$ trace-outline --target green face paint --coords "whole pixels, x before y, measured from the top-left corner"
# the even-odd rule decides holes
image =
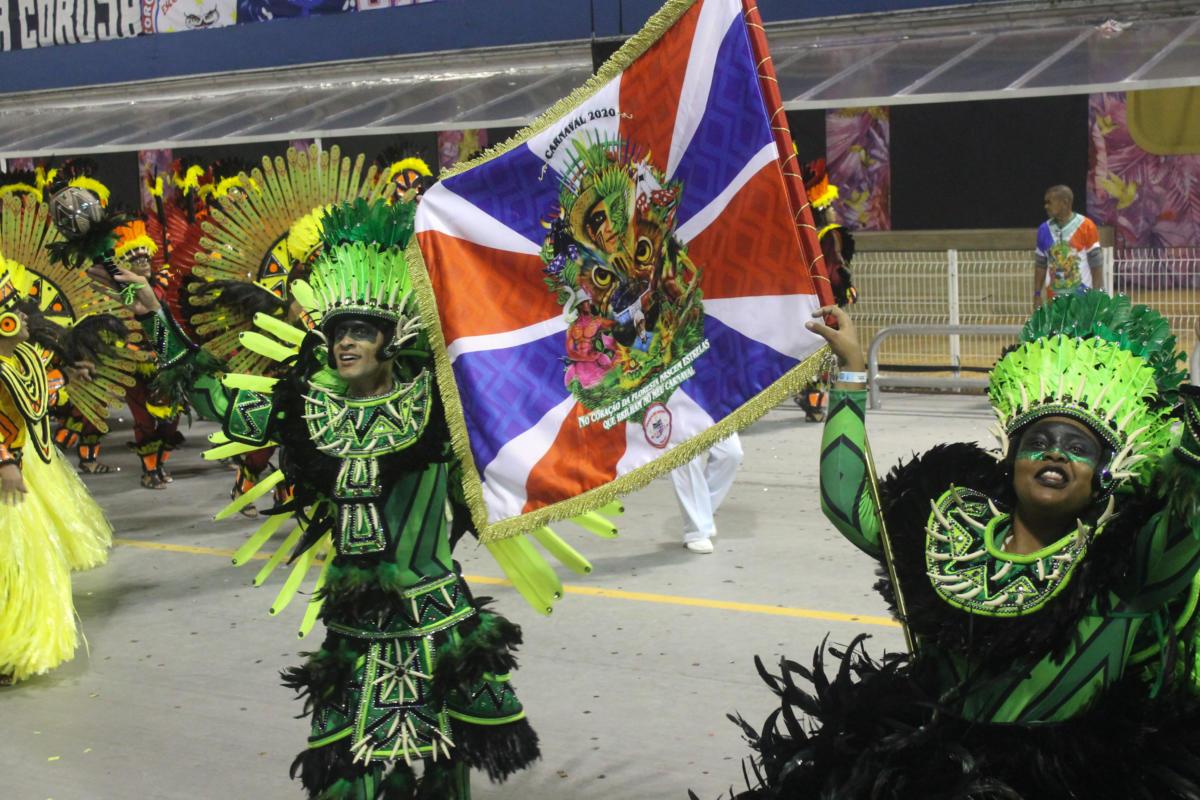
[[[1017,453],[1017,459],[1032,461],[1047,461],[1053,453],[1069,461],[1089,465],[1094,471],[1100,464],[1104,453],[1097,438],[1074,426],[1060,420],[1047,420],[1038,423],[1032,427],[1022,436]]]
[[[1057,453],[1068,460],[1073,462],[1086,464],[1095,468],[1098,462],[1093,458],[1062,451],[1060,448],[1055,447],[1047,450],[1043,450],[1023,449],[1018,451],[1017,458],[1021,460],[1036,461],[1047,461],[1052,453]]]

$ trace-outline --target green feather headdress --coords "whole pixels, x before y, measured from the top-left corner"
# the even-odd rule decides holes
[[[1108,467],[1115,481],[1147,482],[1156,462],[1170,449],[1173,410],[1184,373],[1178,366],[1185,356],[1177,352],[1167,320],[1147,306],[1133,306],[1128,296],[1110,297],[1096,290],[1085,294],[1064,296],[1036,311],[1021,331],[1022,344],[999,361],[990,374],[989,397],[999,419],[1002,448],[1007,455],[1010,437],[1037,419],[1058,414],[1086,423],[1115,453]]]
[[[312,265],[310,277],[305,281],[295,281],[292,288],[297,300],[310,309],[313,319],[328,331],[331,320],[346,315],[366,316],[395,324],[404,329],[414,316],[412,286],[404,250],[413,233],[415,206],[409,203],[388,205],[382,199],[371,202],[361,199],[332,207],[321,220],[323,252]]]

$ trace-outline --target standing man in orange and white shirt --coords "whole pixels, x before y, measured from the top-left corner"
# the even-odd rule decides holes
[[[1103,257],[1097,226],[1087,217],[1073,211],[1073,191],[1064,184],[1047,188],[1043,204],[1049,219],[1038,228],[1035,255],[1035,276],[1033,296],[1034,309],[1057,295],[1084,292],[1091,288],[1103,289]]]

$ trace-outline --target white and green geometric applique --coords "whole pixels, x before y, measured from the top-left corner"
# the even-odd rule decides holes
[[[431,410],[431,373],[423,371],[411,383],[400,385],[386,396],[364,399],[348,398],[316,383],[310,383],[311,393],[305,396],[305,416],[310,437],[319,450],[330,455],[342,458],[371,457],[399,451],[413,445],[420,437],[428,423]]]
[[[319,450],[341,460],[333,498],[336,505],[339,533],[338,551],[343,554],[358,555],[383,551],[386,542],[379,505],[383,497],[378,457],[403,450],[418,441],[430,418],[432,394],[431,374],[425,370],[410,383],[398,385],[390,394],[375,398],[349,398],[316,383],[309,383],[310,393],[305,396],[305,418],[311,440]]]
[[[927,574],[936,593],[949,604],[973,614],[1008,618],[1033,613],[1041,608],[1064,588],[1102,524],[1111,514],[1111,508],[1094,528],[1080,524],[1075,531],[1036,553],[1026,555],[1003,552],[1002,542],[1009,529],[1009,515],[1002,513],[984,494],[968,489],[952,488],[933,503],[926,530],[926,562]]]
[[[378,506],[383,494],[378,460],[374,457],[342,458],[335,484],[334,498],[337,505],[339,532],[338,552],[348,555],[357,555],[380,552],[386,547],[386,540]]]

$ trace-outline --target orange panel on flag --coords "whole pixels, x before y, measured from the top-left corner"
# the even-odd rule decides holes
[[[675,23],[671,36],[662,38],[653,45],[621,75],[620,107],[622,112],[621,135],[635,141],[649,153],[652,162],[660,168],[666,168],[685,72],[677,66],[687,62],[702,4],[697,3]]]
[[[796,230],[789,217],[789,210],[782,201],[781,172],[776,162],[763,167],[734,197],[723,213],[719,224],[712,224],[688,244],[688,255],[695,264],[705,267],[701,285],[705,299],[814,293],[812,282],[802,264],[795,262],[793,254],[797,253]],[[740,265],[738,269],[727,268],[734,264]]]
[[[579,427],[579,417],[587,411],[577,402],[563,423],[551,448],[533,467],[526,484],[527,497],[534,498],[527,501],[523,513],[575,496],[612,480],[617,474],[616,466],[626,449],[625,425],[618,425],[606,431],[598,424],[593,424],[584,429]]]
[[[504,333],[560,316],[563,310],[543,283],[543,264],[539,257],[498,250],[434,232],[418,233],[418,238],[429,262],[448,266],[429,273],[436,296],[447,296],[450,284],[471,287],[472,304],[445,304],[439,309],[445,340],[448,345],[460,337]]]

